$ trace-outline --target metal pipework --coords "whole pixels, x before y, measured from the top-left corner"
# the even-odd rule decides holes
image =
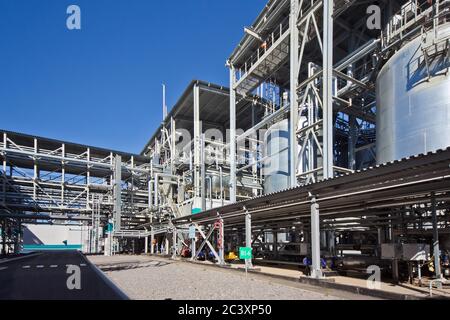
[[[324,179],[328,179],[334,177],[333,166],[333,94],[332,90],[333,86],[333,28],[334,19],[333,15],[334,7],[334,0],[324,0],[323,3],[323,137],[323,173]]]
[[[200,148],[200,154],[201,162],[200,166],[201,176],[201,207],[202,211],[206,211],[206,197],[205,182],[206,178],[205,155],[205,135],[203,134],[201,135]]]
[[[212,189],[213,188],[212,181],[212,177],[210,176],[206,176],[205,179],[209,181],[208,184],[209,191],[208,194],[209,192],[210,205],[210,209],[214,208],[213,207]],[[205,210],[206,208],[206,198],[205,200]]]
[[[163,178],[177,179],[178,181],[178,176],[173,175],[169,174],[161,173],[156,173],[154,176],[154,199],[153,205],[154,203],[155,208],[157,208],[159,204],[159,183],[160,183],[159,179],[165,177]],[[164,183],[169,183],[169,181],[165,180],[164,179]],[[170,183],[174,183],[175,184],[174,182],[170,182]]]
[[[154,183],[154,203],[155,208],[157,208],[159,203],[159,173],[155,174]]]
[[[230,167],[230,183],[229,187],[230,191],[230,202],[236,202],[236,93],[234,87],[236,79],[235,71],[234,66],[230,65],[230,147],[229,151]]]
[[[219,176],[220,186],[220,191],[221,205],[224,206],[224,198],[223,181],[223,171],[222,166],[219,166],[219,170],[220,174]]]

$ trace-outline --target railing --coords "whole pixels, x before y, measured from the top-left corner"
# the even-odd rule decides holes
[[[281,37],[289,28],[289,19],[288,17],[281,22],[277,28],[263,40],[258,48],[240,67],[236,69],[236,79],[237,81],[246,76],[253,65],[257,63],[260,59]]]
[[[417,32],[424,29],[426,31],[432,29],[436,30],[439,25],[448,22],[450,4],[450,0],[437,0],[431,5],[427,2],[420,3],[418,0],[411,0],[402,6],[401,10],[390,19],[382,33],[382,47],[384,48],[388,47],[393,43],[401,39],[410,33]]]

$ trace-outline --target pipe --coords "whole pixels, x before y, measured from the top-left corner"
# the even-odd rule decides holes
[[[450,175],[445,175],[447,176],[442,176],[433,178],[425,179],[417,181],[402,183],[395,185],[377,188],[367,190],[352,192],[341,195],[332,196],[324,198],[317,198],[316,202],[321,202],[327,200],[331,200],[339,198],[348,197],[354,195],[363,194],[378,191],[383,191],[397,188],[410,185],[413,185],[445,179],[450,179]],[[247,212],[252,214],[255,213],[274,210],[283,208],[287,208],[299,205],[310,204],[310,201],[306,200],[307,201],[299,201],[283,205],[282,205],[249,211]],[[245,215],[247,211],[242,211],[232,214],[228,214],[222,218],[224,219],[234,217]],[[195,221],[198,223],[206,222],[216,220],[216,216]],[[308,214],[303,216],[309,216]],[[298,217],[303,217],[302,215]]]
[[[149,180],[148,183],[148,204],[149,208],[152,206],[153,202],[153,184],[152,186],[153,180]]]
[[[201,163],[200,167],[201,175],[201,207],[202,211],[206,211],[206,198],[205,181],[206,177],[205,166],[205,143],[204,145],[205,138],[204,140],[205,136],[203,133],[201,136],[200,147],[200,151]]]
[[[220,191],[221,205],[224,206],[224,201],[223,178],[223,171],[222,166],[219,166],[219,170],[220,174],[219,176],[220,186]]]
[[[209,181],[209,190],[208,194],[209,192],[210,205],[210,209],[214,208],[213,207],[212,190],[212,178],[211,176],[207,176],[205,179]]]
[[[159,204],[159,175],[161,174],[157,173],[155,174],[154,185],[154,204],[155,208],[157,208]]]

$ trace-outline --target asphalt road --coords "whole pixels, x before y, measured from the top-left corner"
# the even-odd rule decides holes
[[[76,251],[55,251],[38,253],[22,258],[0,263],[0,299],[47,300],[118,300],[127,299],[126,295],[119,289],[105,276],[97,269],[80,253]]]

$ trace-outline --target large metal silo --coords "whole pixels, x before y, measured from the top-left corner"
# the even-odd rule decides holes
[[[447,71],[449,66],[446,47],[450,34],[450,24],[445,24],[438,29],[437,36],[431,31],[412,40],[404,46],[389,59],[380,72],[377,81],[377,160],[379,164],[418,154],[446,148],[450,145],[450,77]]]

